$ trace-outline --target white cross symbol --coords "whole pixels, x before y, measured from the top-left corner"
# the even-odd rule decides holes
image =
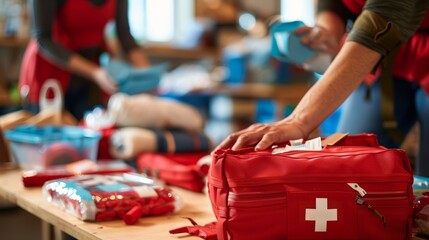
[[[326,232],[327,230],[327,222],[330,221],[337,221],[337,209],[328,209],[327,198],[316,198],[316,209],[304,209],[306,210],[305,215],[305,220],[308,221],[315,221],[315,232]]]

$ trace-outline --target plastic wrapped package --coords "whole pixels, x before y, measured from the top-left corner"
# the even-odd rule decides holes
[[[122,219],[128,224],[134,224],[140,217],[147,216],[155,216],[162,215],[178,211],[183,207],[182,199],[177,195],[168,187],[142,175],[134,173],[125,173],[116,175],[84,175],[68,178],[53,180],[45,183],[42,188],[43,193],[47,200],[84,221],[100,221],[118,219]]]
[[[413,193],[416,195],[421,195],[426,192],[429,192],[429,178],[427,177],[414,175],[414,181],[412,186],[413,190]]]

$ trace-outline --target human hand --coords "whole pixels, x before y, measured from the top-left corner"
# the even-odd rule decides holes
[[[112,94],[116,92],[117,92],[118,87],[117,84],[111,77],[104,68],[97,68],[94,73],[93,76],[94,80],[99,86],[102,90],[108,94]]]
[[[266,149],[274,144],[279,144],[291,140],[303,138],[306,138],[308,134],[305,132],[303,127],[297,122],[292,119],[286,119],[274,123],[266,124],[254,124],[247,128],[243,130],[230,134],[223,142],[218,145],[214,151],[220,149],[224,149],[231,148],[235,150],[245,147],[251,146],[255,146],[255,150],[262,150]]]
[[[317,26],[311,27],[307,26],[303,26],[296,29],[294,33],[300,36],[302,35],[301,42],[304,44],[317,51],[325,52],[334,56],[338,53],[340,45],[340,39],[336,39],[336,37],[323,27],[315,25]]]
[[[146,55],[142,49],[138,48],[132,50],[128,53],[128,57],[130,62],[133,66],[133,67],[143,69],[141,68],[146,68],[150,67],[150,63]]]

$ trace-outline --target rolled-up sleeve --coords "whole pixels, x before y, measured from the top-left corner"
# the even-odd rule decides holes
[[[126,0],[117,0],[117,4],[116,27],[118,38],[121,44],[121,46],[125,53],[127,53],[131,50],[135,48],[139,47],[132,35],[130,31],[129,21],[128,8],[128,1]]]
[[[63,47],[54,41],[52,35],[52,27],[54,23],[54,19],[57,12],[57,1],[52,1],[48,4],[46,4],[45,0],[32,0],[30,5],[33,10],[32,13],[32,35],[37,42],[40,48],[41,53],[48,58],[53,61],[62,66],[66,66],[70,58],[73,53],[67,49]]]
[[[388,54],[398,43],[406,41],[413,33],[415,33],[426,13],[429,4],[429,0],[392,0],[388,1],[384,0],[368,0],[361,15],[357,19],[348,37],[348,41],[354,41],[364,45],[367,47],[384,55]]]

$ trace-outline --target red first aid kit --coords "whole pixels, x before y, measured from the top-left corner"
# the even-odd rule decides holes
[[[209,152],[196,152],[194,153],[176,153],[172,154],[154,153],[141,153],[137,159],[137,170],[150,176],[155,177],[163,181],[167,184],[180,187],[189,190],[202,193],[206,185],[205,181],[208,171],[210,162],[205,162],[205,157],[209,157]]]
[[[387,149],[378,145],[376,136],[371,134],[348,135],[333,146],[326,146],[321,151],[297,150],[273,154],[273,150],[258,151],[248,148],[235,151],[229,150],[220,150],[215,152],[208,177],[209,196],[217,219],[217,236],[219,240],[228,239],[271,239],[374,239],[378,240],[411,239],[412,234],[413,178],[411,167],[404,151],[396,149]]]

